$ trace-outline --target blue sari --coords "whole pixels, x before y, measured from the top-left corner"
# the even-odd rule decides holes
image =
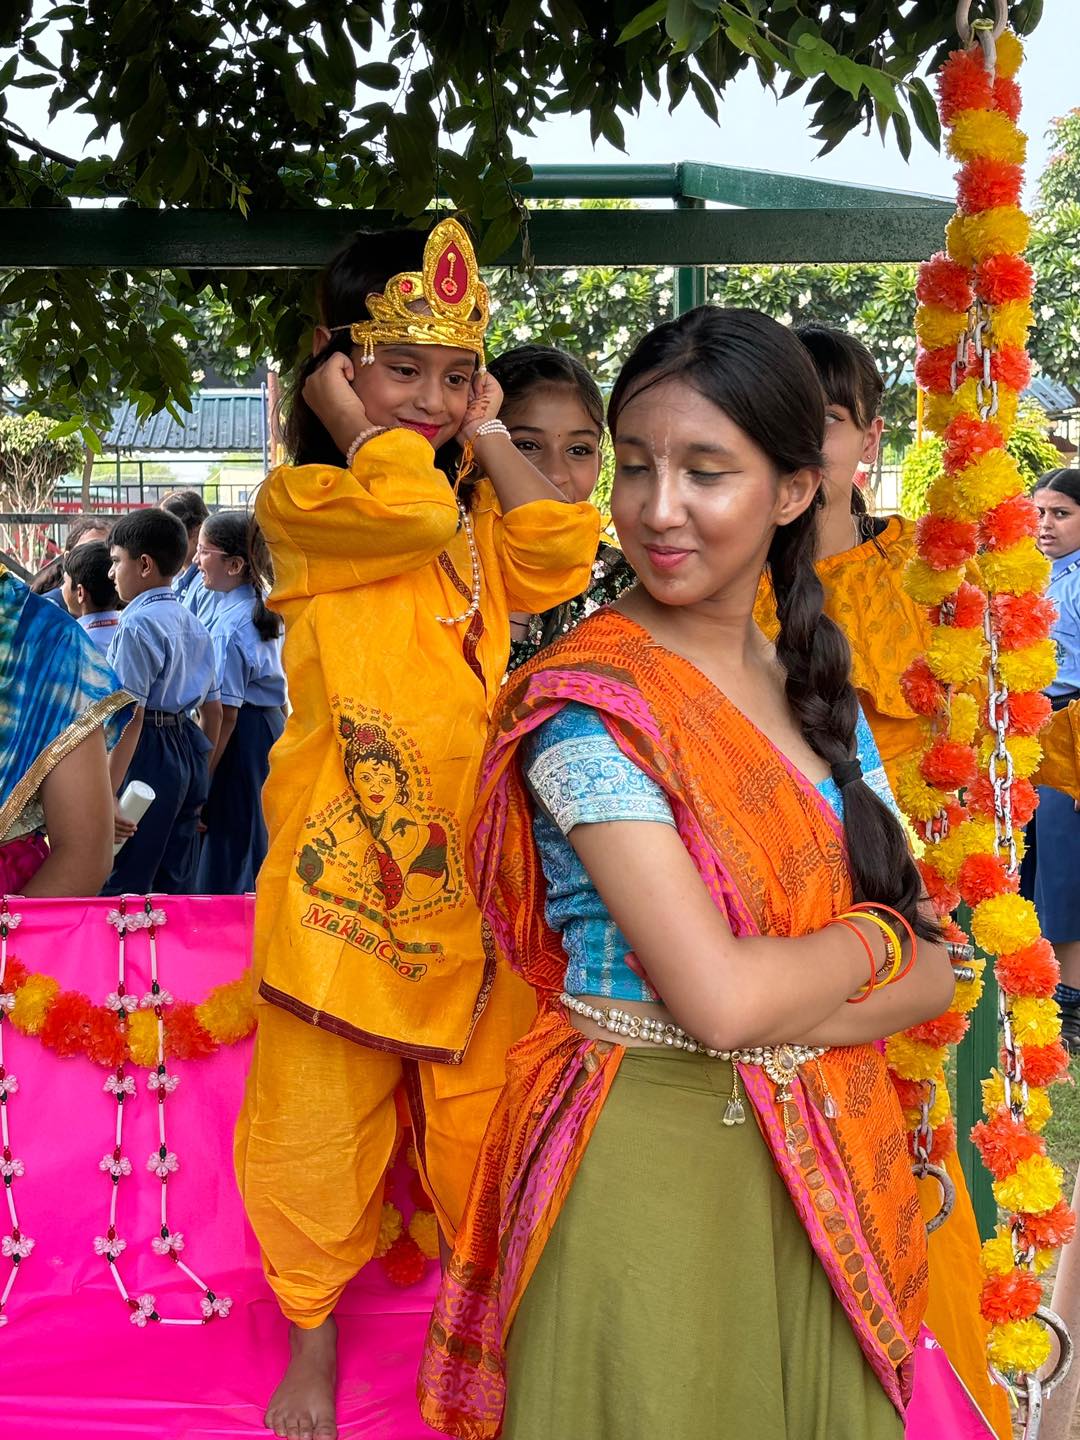
[[[114,747],[134,711],[134,699],[123,690],[104,656],[66,611],[36,595],[0,564],[0,845],[41,828],[37,800],[41,785],[52,769],[98,727],[103,727],[108,749]]]

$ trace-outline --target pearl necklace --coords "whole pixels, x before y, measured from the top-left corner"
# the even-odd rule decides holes
[[[471,517],[468,511],[459,500],[458,505],[460,526],[464,531],[468,545],[471,569],[471,599],[468,608],[461,614],[453,617],[435,616],[438,623],[449,626],[465,623],[471,620],[478,610],[481,596],[481,571],[478,551],[475,540]]]

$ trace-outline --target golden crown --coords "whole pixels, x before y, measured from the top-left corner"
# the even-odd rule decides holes
[[[374,345],[399,344],[439,345],[473,351],[484,364],[484,337],[489,321],[489,293],[480,277],[472,244],[463,226],[455,219],[443,219],[432,228],[425,245],[422,272],[404,272],[391,278],[382,294],[369,294],[365,299],[371,319],[349,325],[352,341],[362,347],[361,364],[374,363]],[[423,313],[411,308],[422,300],[430,313]]]

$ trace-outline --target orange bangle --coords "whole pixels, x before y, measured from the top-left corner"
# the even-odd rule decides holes
[[[865,989],[854,997],[848,997],[847,1003],[861,1003],[868,998],[876,986],[876,980],[878,964],[869,940],[863,934],[854,923],[839,916],[827,923],[831,925],[841,925],[856,935],[866,950],[870,963],[870,979]]]
[[[906,976],[914,965],[918,948],[918,939],[910,923],[901,913],[889,906],[875,902],[861,902],[850,907],[852,911],[866,910],[880,910],[896,918],[906,932],[911,944],[911,955],[908,961],[893,978],[891,983],[895,983]]]

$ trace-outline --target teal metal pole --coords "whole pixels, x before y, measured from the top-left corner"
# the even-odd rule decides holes
[[[676,267],[674,299],[674,314],[677,316],[706,303],[707,293],[707,269],[703,266],[683,266]],[[676,208],[681,210],[690,209],[700,210],[705,208],[705,202],[700,199],[679,195],[675,200]]]
[[[997,1222],[997,1207],[992,1188],[992,1180],[970,1138],[971,1127],[982,1118],[981,1084],[993,1068],[1000,1069],[997,983],[988,962],[984,975],[984,989],[978,1005],[972,1013],[969,1033],[957,1048],[957,1141],[958,1155],[971,1198],[980,1235],[985,1240],[993,1235]],[[970,910],[962,906],[956,916],[958,923],[970,934]]]

